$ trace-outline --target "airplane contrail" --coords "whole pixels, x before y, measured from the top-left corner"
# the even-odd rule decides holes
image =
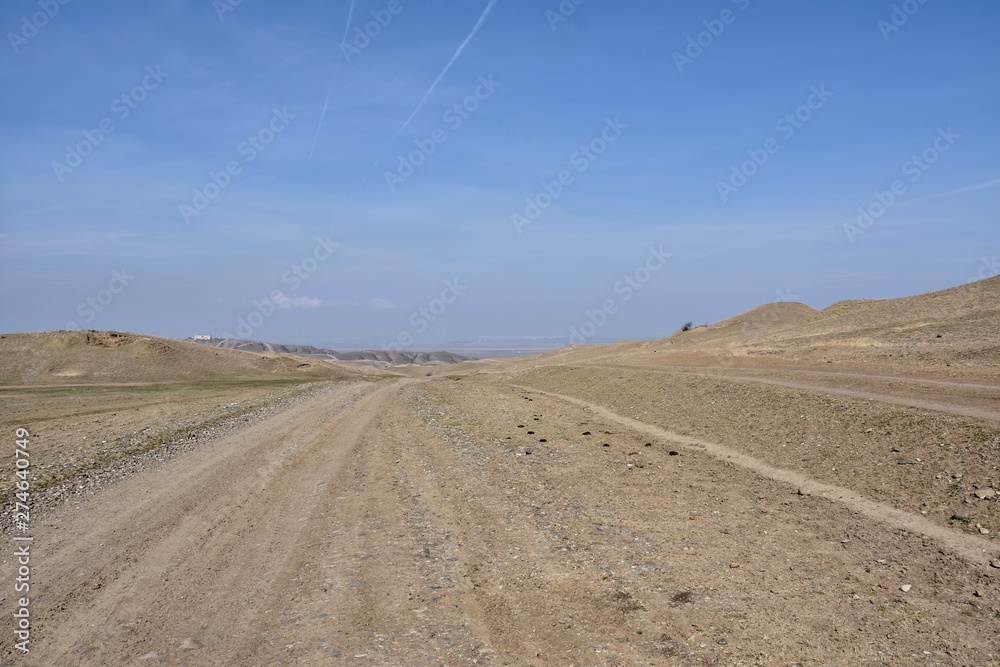
[[[487,6],[472,30],[456,51],[449,61],[427,91],[414,110],[396,133],[393,138],[397,138],[409,124],[421,109],[435,89],[438,84],[446,74],[485,21],[498,0],[490,0]]]
[[[321,113],[317,127],[314,136],[314,138],[308,159],[311,160],[312,157],[318,142],[320,131],[327,111],[328,105],[332,92],[334,81],[332,80],[329,86],[328,91]]]
[[[319,135],[328,107],[329,100],[331,96],[334,81],[331,81],[318,123],[313,142],[308,159],[311,160],[318,142]],[[356,6],[356,0],[351,0],[350,4],[348,18],[345,27],[344,35],[342,39],[342,46],[346,41],[351,25]]]
[[[356,5],[356,0],[351,0],[347,22],[345,29],[344,36],[342,40],[342,45],[346,42],[347,38],[351,25]]]
[[[500,0],[490,0],[477,22],[425,94],[409,117],[386,144],[381,153],[348,200],[333,219],[333,224],[338,221],[343,214],[354,200],[375,171],[387,152],[392,143],[410,123],[426,102],[438,84],[443,78],[488,17],[494,6]],[[352,12],[354,4],[352,0]]]

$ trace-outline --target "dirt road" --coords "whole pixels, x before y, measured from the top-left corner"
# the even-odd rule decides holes
[[[34,526],[30,654],[12,650],[14,593],[3,590],[4,665],[790,665],[1000,665],[1000,571],[986,562],[1000,557],[992,539],[942,527],[940,520],[885,503],[849,480],[836,485],[851,492],[847,502],[827,492],[830,482],[801,468],[782,479],[782,466],[751,448],[735,450],[743,459],[726,460],[726,445],[700,436],[706,446],[683,446],[648,415],[655,402],[627,406],[586,395],[585,384],[560,385],[563,376],[527,375],[341,385],[224,439],[217,440],[40,519]],[[16,564],[8,547],[0,573],[3,581],[14,581]]]

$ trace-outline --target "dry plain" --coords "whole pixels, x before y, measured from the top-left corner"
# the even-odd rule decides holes
[[[15,428],[29,431],[33,475],[29,654],[14,649],[17,565],[12,538],[25,535],[5,517],[2,562],[3,665],[996,665],[1000,658],[1000,278],[894,301],[845,302],[818,312],[800,304],[774,304],[658,341],[575,347],[529,358],[376,371],[198,346],[137,335],[68,333],[9,335],[0,340],[0,420],[12,453]],[[3,492],[13,494],[13,454]]]

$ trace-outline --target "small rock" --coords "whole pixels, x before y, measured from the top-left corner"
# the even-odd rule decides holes
[[[990,534],[990,530],[984,527],[979,527],[979,533],[982,535],[986,535]]]
[[[984,597],[982,596],[984,595],[982,591],[983,590],[976,589],[978,590],[974,591],[974,596],[978,598]]]
[[[180,648],[186,650],[192,650],[201,648],[201,644],[197,640],[192,637],[188,637],[181,643]]]
[[[800,487],[797,491],[797,495],[802,496],[807,496],[812,495],[807,491],[806,491],[801,488]]]
[[[679,454],[679,452],[675,451],[670,451],[669,454],[669,456],[678,456]]]
[[[144,655],[139,658],[140,661],[153,660],[160,657],[156,651],[152,651]]]
[[[529,455],[533,454],[533,449],[529,447],[524,449],[524,454]]]
[[[914,458],[904,458],[900,459],[896,462],[900,465],[916,465],[919,461]]]
[[[905,593],[910,591],[912,587],[913,586],[909,584],[905,584],[901,586],[900,585],[900,590]]]
[[[901,451],[901,449],[897,447],[893,447],[892,446],[891,451],[895,453],[900,453]]]
[[[981,500],[993,498],[996,494],[995,490],[991,488],[985,488],[983,489],[979,489],[974,492],[974,495]]]
[[[729,566],[730,569],[736,569],[740,568],[740,564],[735,562],[731,562]]]
[[[728,644],[728,640],[725,638],[720,638],[717,642],[718,645],[724,646]]]
[[[963,510],[959,510],[954,513],[950,519],[962,521],[966,522],[970,520],[970,512]]]
[[[1000,569],[1000,559],[995,559],[997,560],[991,560],[990,562],[990,566],[994,568]]]

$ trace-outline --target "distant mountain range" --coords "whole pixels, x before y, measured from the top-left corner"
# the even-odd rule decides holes
[[[442,351],[429,352],[380,350],[340,352],[334,350],[302,345],[288,345],[249,340],[221,338],[204,339],[198,338],[189,338],[192,342],[221,348],[257,352],[269,352],[285,354],[313,359],[320,359],[379,366],[456,364],[473,358]]]

